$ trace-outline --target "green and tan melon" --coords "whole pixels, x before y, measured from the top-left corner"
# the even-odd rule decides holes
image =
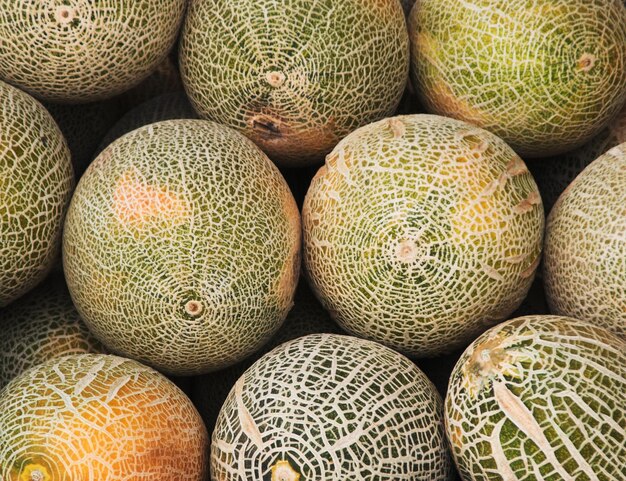
[[[44,279],[58,256],[63,220],[74,183],[71,155],[66,142],[55,121],[40,103],[27,94],[1,81],[0,82],[0,307],[5,306],[27,292]]]
[[[25,372],[0,391],[0,479],[7,481],[138,481],[149,479],[175,481],[204,481],[207,476],[208,435],[200,417],[190,400],[172,383],[159,373],[132,360],[99,354],[77,354],[49,361]]]
[[[546,232],[544,266],[543,270],[547,297],[551,312],[584,320],[606,328],[626,338],[626,142],[613,148],[590,164],[570,185],[559,198],[548,218]]]
[[[164,59],[173,46],[184,15],[187,0],[62,0],[29,2],[17,4],[12,0],[0,0],[0,78],[23,89],[37,97],[48,101],[68,103],[81,103],[92,102],[115,96],[136,85],[150,75]]]
[[[465,481],[537,481],[590,481],[614,481],[626,479],[626,350],[626,342],[605,329],[570,318],[554,316],[528,316],[509,321],[493,328],[474,341],[461,357],[452,374],[445,403],[446,429],[456,463]]]
[[[626,100],[626,9],[621,0],[485,0],[469,1],[447,0],[420,0],[409,15],[409,33],[412,48],[411,77],[414,85],[429,112],[464,120],[486,129],[501,137],[525,158],[551,156],[579,147],[599,133],[617,113]]]
[[[304,257],[308,275],[319,298],[341,326],[351,333],[378,341],[412,356],[427,357],[463,347],[489,325],[503,320],[520,305],[531,285],[540,256],[544,222],[544,215],[537,187],[525,164],[506,143],[491,133],[461,121],[430,115],[411,115],[383,120],[357,130],[339,143],[313,180],[303,207]]]
[[[267,479],[273,481],[322,480],[368,480],[387,481],[450,480],[451,464],[445,439],[441,398],[430,381],[410,360],[392,350],[374,342],[333,334],[313,334],[283,344],[264,356],[245,372],[231,391],[221,411],[212,437],[211,470],[213,480],[234,481]]]
[[[403,92],[408,74],[408,39],[403,12],[398,0],[327,0],[323,2],[304,0],[199,0],[191,3],[181,37],[180,54],[181,77],[192,103],[201,116],[236,128],[255,142],[275,161],[283,165],[296,166],[320,162],[341,138],[360,126],[393,114]]]
[[[144,362],[170,374],[183,375],[204,373],[232,365],[258,350],[279,328],[292,305],[300,264],[300,216],[290,190],[276,167],[249,139],[229,128],[204,120],[170,120],[142,127],[115,141],[94,161],[80,181],[70,206],[63,237],[64,268],[70,292],[77,308],[89,328],[112,351]]]

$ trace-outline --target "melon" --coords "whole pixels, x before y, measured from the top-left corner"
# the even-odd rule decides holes
[[[0,81],[0,308],[18,298],[44,279],[56,259],[60,245],[63,218],[70,199],[74,181],[70,152],[61,132],[51,116],[40,103],[25,93],[5,83]]]
[[[172,383],[159,373],[132,360],[99,354],[76,354],[52,360],[24,372],[0,392],[0,479],[7,481],[140,481],[148,479],[160,479],[172,481],[205,481],[207,470],[208,435],[199,415],[188,398]]]
[[[560,197],[548,217],[545,244],[544,275],[547,298],[552,313],[578,318],[606,328],[626,338],[626,142],[613,148],[590,164],[570,185]]]
[[[445,439],[441,398],[430,381],[410,360],[392,350],[374,342],[332,334],[313,334],[283,344],[261,358],[237,381],[220,412],[212,438],[211,457],[211,472],[214,480],[235,481],[270,479],[274,481],[322,480],[368,480],[387,481],[448,480],[451,476],[451,465]]]
[[[573,480],[613,481],[625,479],[626,465],[626,342],[604,329],[575,319],[556,316],[530,316],[515,319],[492,328],[474,341],[461,357],[452,374],[445,403],[446,430],[457,466],[465,481],[501,480],[550,481]]]
[[[421,0],[411,12],[409,19],[409,33],[412,49],[411,76],[415,87],[429,112],[464,120],[486,129],[501,137],[524,158],[552,156],[576,148],[593,138],[617,113],[626,99],[626,9],[621,0],[480,0],[474,1],[442,0]]]
[[[351,333],[378,341],[411,356],[426,357],[462,348],[489,325],[504,320],[523,300],[531,284],[540,256],[544,223],[544,215],[537,187],[525,164],[506,143],[491,133],[461,121],[432,115],[410,115],[386,119],[356,130],[337,145],[313,180],[303,206],[304,255],[308,276],[318,296],[340,325]]]
[[[113,142],[90,166],[77,186],[68,212],[63,241],[64,270],[75,306],[91,330],[113,352],[142,361],[169,374],[182,375],[200,374],[232,365],[260,348],[277,331],[291,307],[299,273],[300,251],[300,213],[285,181],[271,161],[250,140],[230,128],[202,120],[169,120],[140,128]]]
[[[103,352],[103,347],[88,330],[74,307],[62,277],[55,275],[39,286],[0,312],[0,374],[0,388],[27,369],[52,359],[71,354]]]
[[[193,104],[201,116],[236,128],[254,141],[275,161],[282,165],[300,166],[321,161],[341,138],[360,126],[393,114],[404,89],[408,73],[408,39],[403,12],[398,0],[327,0],[323,2],[304,0],[199,0],[191,3],[182,32],[180,50],[180,66],[183,82]]]
[[[112,97],[140,83],[162,62],[174,44],[185,10],[186,0],[75,0],[27,2],[17,6],[13,0],[0,0],[0,78],[19,87],[37,97],[49,101],[69,103],[86,103]]]

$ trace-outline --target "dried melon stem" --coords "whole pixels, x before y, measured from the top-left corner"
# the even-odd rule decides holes
[[[301,475],[294,469],[288,461],[283,460],[278,462],[271,468],[272,474],[271,481],[299,481]]]
[[[24,469],[21,474],[20,479],[22,481],[48,481],[52,479],[46,467],[42,465],[38,464],[28,464]]]

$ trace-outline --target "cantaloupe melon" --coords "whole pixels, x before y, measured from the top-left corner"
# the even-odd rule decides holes
[[[621,0],[479,0],[469,1],[447,0],[421,0],[411,12],[409,24],[412,57],[411,74],[413,83],[428,111],[464,120],[491,131],[505,140],[523,157],[543,157],[559,154],[577,147],[592,139],[617,113],[626,99],[626,9]]]
[[[72,297],[81,316],[99,339],[114,352],[142,361],[170,374],[199,374],[234,364],[261,347],[280,326],[291,307],[299,273],[300,251],[300,219],[297,207],[285,181],[271,161],[249,139],[229,128],[204,120],[171,120],[146,126],[127,134],[109,146],[91,165],[79,183],[69,209],[63,239],[64,269]]]
[[[562,194],[549,215],[547,223],[545,248],[544,275],[547,298],[552,313],[569,316],[594,323],[606,328],[626,338],[626,142],[613,148],[590,164],[570,185]]]
[[[112,97],[136,85],[149,75],[163,60],[173,45],[184,14],[186,0],[78,0],[25,2],[17,3],[12,0],[0,0],[0,78],[25,90],[39,98],[54,102],[85,103]]]
[[[510,481],[560,481],[565,480],[624,481],[626,474],[626,342],[604,329],[570,318],[551,316],[529,316],[507,322],[493,328],[474,341],[461,357],[452,374],[445,405],[447,434],[458,467],[465,481],[493,480]]]
[[[430,115],[411,115],[383,120],[357,130],[339,143],[313,180],[303,207],[304,253],[308,276],[321,301],[343,328],[357,335],[373,339],[413,356],[424,357],[460,348],[488,326],[505,318],[522,302],[531,284],[540,256],[544,222],[541,201],[535,182],[523,162],[507,144],[493,134],[461,121]]]
[[[53,275],[43,284],[27,294],[0,312],[0,388],[27,369],[54,358],[72,354],[103,352],[103,347],[89,331],[81,319],[72,302],[63,279],[60,275]]]
[[[205,481],[207,470],[208,435],[199,415],[188,398],[172,383],[159,373],[134,361],[117,357],[98,354],[79,354],[52,360],[28,370],[9,384],[0,394],[0,479],[7,481],[138,481],[149,479],[175,481]]]
[[[374,342],[332,334],[314,334],[288,342],[276,348],[258,361],[239,379],[229,395],[221,411],[212,437],[211,470],[213,479],[222,481],[267,480],[277,481],[324,480],[414,481],[421,480],[437,481],[451,479],[451,465],[444,436],[441,398],[430,381],[411,361],[394,351]]]
[[[70,152],[61,132],[51,116],[40,103],[25,93],[5,83],[0,81],[0,307],[5,306],[31,289],[43,279],[54,263],[60,244],[62,222],[74,183]]]
[[[321,161],[341,138],[360,126],[393,114],[402,94],[408,74],[408,38],[403,13],[398,0],[327,0],[319,3],[306,0],[199,0],[191,3],[181,37],[180,56],[181,77],[194,106],[203,117],[238,129],[260,146],[272,159],[281,164],[295,166]]]

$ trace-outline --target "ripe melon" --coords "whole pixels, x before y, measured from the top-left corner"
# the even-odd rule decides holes
[[[211,468],[213,480],[234,481],[270,479],[274,481],[319,480],[368,480],[387,481],[448,480],[451,476],[451,465],[444,434],[441,398],[430,381],[409,359],[379,344],[351,337],[331,334],[313,334],[281,345],[256,362],[237,382],[222,408],[212,437]]]
[[[544,157],[561,153],[577,147],[592,139],[617,113],[626,99],[626,9],[621,0],[485,0],[469,1],[447,0],[421,0],[411,12],[409,24],[412,52],[411,78],[428,111],[464,120],[491,131],[505,140],[523,157]]]
[[[617,481],[625,479],[626,465],[626,343],[606,330],[571,318],[552,316],[529,316],[507,322],[493,328],[474,341],[458,362],[451,377],[445,407],[447,433],[456,463],[465,481],[492,480],[558,481],[569,480]]]
[[[543,210],[535,182],[521,159],[501,139],[490,133],[461,121],[430,115],[411,115],[383,120],[357,130],[337,145],[313,180],[303,207],[304,255],[308,275],[321,301],[343,328],[359,336],[373,339],[413,356],[426,357],[462,347],[488,326],[505,318],[522,302],[531,284],[540,257],[544,220]]]
[[[291,307],[299,273],[300,229],[299,212],[287,185],[275,166],[253,143],[232,129],[204,120],[171,120],[146,126],[129,133],[112,144],[93,162],[79,183],[69,209],[63,239],[64,269],[72,297],[81,316],[96,336],[112,351],[145,362],[167,373],[181,375],[198,374],[226,367],[242,359],[261,347],[278,329]]]
[[[0,78],[27,91],[36,97],[50,101],[72,103],[85,103],[112,97],[140,83],[162,62],[174,43],[185,10],[186,0],[77,0],[24,2],[17,4],[12,0],[0,0]]]
[[[298,166],[321,161],[341,138],[360,126],[393,114],[402,94],[408,74],[408,39],[403,12],[398,0],[328,0],[321,2],[306,0],[199,0],[191,3],[181,37],[180,64],[183,82],[193,104],[202,117],[234,127],[254,141],[275,161],[283,165]]]
[[[69,201],[74,182],[70,151],[62,134],[54,120],[41,104],[25,93],[5,83],[0,81],[0,307],[5,306],[31,289],[43,279],[52,266],[59,251],[63,218]]]
[[[28,370],[9,384],[0,394],[0,479],[7,481],[138,481],[149,479],[175,481],[204,481],[208,468],[207,458],[208,436],[200,417],[190,401],[176,386],[159,373],[134,361],[117,357],[98,354],[79,354],[52,360]]]
[[[589,165],[570,185],[563,193],[550,213],[547,223],[545,248],[544,273],[547,298],[552,313],[569,316],[597,324],[626,338],[626,142],[607,152]]]

